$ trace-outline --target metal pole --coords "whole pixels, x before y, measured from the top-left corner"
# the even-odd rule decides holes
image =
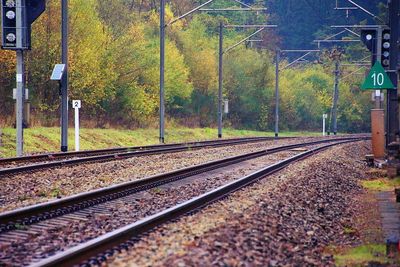
[[[165,138],[164,134],[165,130],[165,114],[164,91],[165,69],[165,27],[166,29],[165,22],[165,0],[160,0],[160,105],[159,109],[160,115],[159,113],[160,118],[159,127],[160,127],[159,140],[160,144],[165,142]]]
[[[18,157],[23,156],[23,151],[24,139],[23,135],[24,107],[24,90],[25,92],[24,86],[25,82],[24,59],[24,54],[23,50],[16,50],[17,60],[17,71],[16,86],[17,90],[16,97],[16,107],[17,105],[16,114],[16,129],[17,133],[16,140],[16,154]]]
[[[17,66],[16,67],[16,155],[19,157],[23,155],[23,146],[24,142],[23,137],[23,132],[24,110],[24,95],[25,91],[24,87],[25,81],[24,56],[23,50],[17,50],[16,53]],[[22,12],[22,8],[21,8],[24,4],[24,0],[16,0],[16,10],[17,14],[16,19],[17,35],[16,33],[17,38],[16,42],[18,48],[21,48],[23,43],[22,36],[23,29]]]
[[[219,76],[218,97],[218,138],[222,138],[222,101],[223,81],[223,29],[224,27],[223,22],[220,22],[219,31]]]
[[[337,136],[337,106],[339,94],[339,76],[340,72],[339,67],[340,65],[339,60],[336,60],[335,65],[335,83],[334,94],[332,110],[332,122],[331,127],[333,126],[333,129],[331,128],[331,132],[333,132],[335,136],[336,134]]]
[[[68,91],[68,33],[68,0],[62,0],[62,63],[65,64],[65,68],[63,76],[61,83],[61,152],[67,152],[68,150]]]
[[[276,70],[275,91],[275,137],[277,138],[279,134],[279,69],[280,55],[280,51],[278,48],[276,51],[276,59],[275,66]]]
[[[377,32],[377,46],[376,50],[377,52],[376,57],[376,61],[381,62],[382,48],[382,31],[383,31],[382,27],[378,27]],[[375,108],[377,109],[381,109],[381,94],[380,90],[375,90]]]
[[[399,133],[399,116],[398,93],[398,72],[389,72],[389,76],[396,89],[397,90],[387,90],[387,131],[386,146],[392,142],[396,141],[396,137]],[[399,31],[400,23],[399,18],[400,0],[391,0],[389,3],[389,24],[391,29],[390,48],[390,70],[394,70],[397,69],[398,59],[398,51]]]

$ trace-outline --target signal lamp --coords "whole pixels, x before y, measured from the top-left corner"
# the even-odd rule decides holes
[[[6,13],[6,17],[11,20],[11,19],[15,19],[16,14],[15,13],[14,11],[9,11]]]
[[[7,33],[6,39],[10,42],[15,42],[16,41],[16,37],[15,34],[11,33],[10,33],[8,35]]]

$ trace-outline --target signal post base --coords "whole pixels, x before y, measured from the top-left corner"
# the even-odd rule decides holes
[[[385,156],[385,123],[384,110],[382,109],[372,109],[371,112],[371,125],[372,151],[375,159],[383,159]]]

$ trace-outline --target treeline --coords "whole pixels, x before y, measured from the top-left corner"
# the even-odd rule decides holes
[[[117,0],[113,1],[91,0],[70,0],[70,99],[81,99],[83,103],[82,115],[88,125],[99,127],[117,126],[124,127],[140,127],[155,126],[157,122],[159,99],[159,32],[158,1]],[[190,126],[212,126],[216,124],[218,76],[218,26],[220,21],[241,24],[258,24],[269,22],[274,15],[261,13],[257,15],[248,13],[196,14],[167,28],[166,57],[166,110],[168,118]],[[263,130],[271,130],[273,126],[275,70],[273,60],[275,47],[282,41],[274,30],[267,30],[259,36],[263,41],[257,44],[242,45],[224,55],[224,98],[229,99],[230,112],[224,119],[227,125]],[[281,72],[281,129],[307,130],[319,129],[323,113],[329,113],[333,91],[333,64],[327,59],[321,64],[307,64],[297,65]],[[58,85],[48,80],[54,64],[60,63],[60,0],[49,0],[46,11],[33,26],[33,49],[27,55],[27,77],[35,123],[47,126],[55,124],[58,120],[60,103]],[[360,76],[354,76],[341,82],[339,106],[339,131],[368,131],[369,95],[359,92]],[[11,123],[13,110],[12,89],[15,83],[15,53],[0,51],[0,112],[4,122]],[[201,1],[174,0],[167,7],[167,22],[198,5]],[[224,37],[226,48],[250,34],[250,30],[226,30]],[[212,7],[225,7],[235,5],[235,1],[219,0]],[[264,1],[246,1],[260,6]]]

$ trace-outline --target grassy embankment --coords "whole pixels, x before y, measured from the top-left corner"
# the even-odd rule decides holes
[[[380,235],[381,225],[373,225],[373,224],[366,227],[366,229],[361,229],[364,233],[361,235],[362,243],[358,247],[348,248],[343,250],[335,256],[335,262],[337,266],[366,266],[373,261],[377,266],[384,266],[388,265],[393,266],[399,266],[399,260],[386,258],[386,246],[383,242],[379,244],[379,243],[370,242],[368,239],[372,239],[371,237]],[[384,177],[361,181],[360,182],[363,188],[368,191],[370,198],[374,199],[375,198],[374,194],[380,191],[393,191],[395,188],[400,187],[400,177],[393,179],[389,179]],[[355,230],[348,233],[353,234],[359,232]],[[361,221],[371,219],[369,218],[363,218]]]
[[[109,129],[82,129],[80,143],[81,150],[126,146],[149,145],[158,143],[158,129],[152,129],[121,130]],[[26,154],[44,152],[58,151],[60,144],[60,128],[43,128],[36,128],[26,129],[24,133],[24,150]],[[166,142],[171,143],[202,140],[216,139],[217,133],[216,129],[206,128],[199,128],[193,129],[180,127],[174,128],[166,129]],[[8,157],[15,156],[15,129],[5,128],[0,131],[2,131],[0,150],[0,157]],[[273,136],[272,132],[265,132],[244,130],[224,129],[224,138],[259,136]],[[303,132],[282,132],[280,136],[316,136],[321,133]],[[69,135],[69,146],[70,150],[74,150],[74,131],[70,128]]]

